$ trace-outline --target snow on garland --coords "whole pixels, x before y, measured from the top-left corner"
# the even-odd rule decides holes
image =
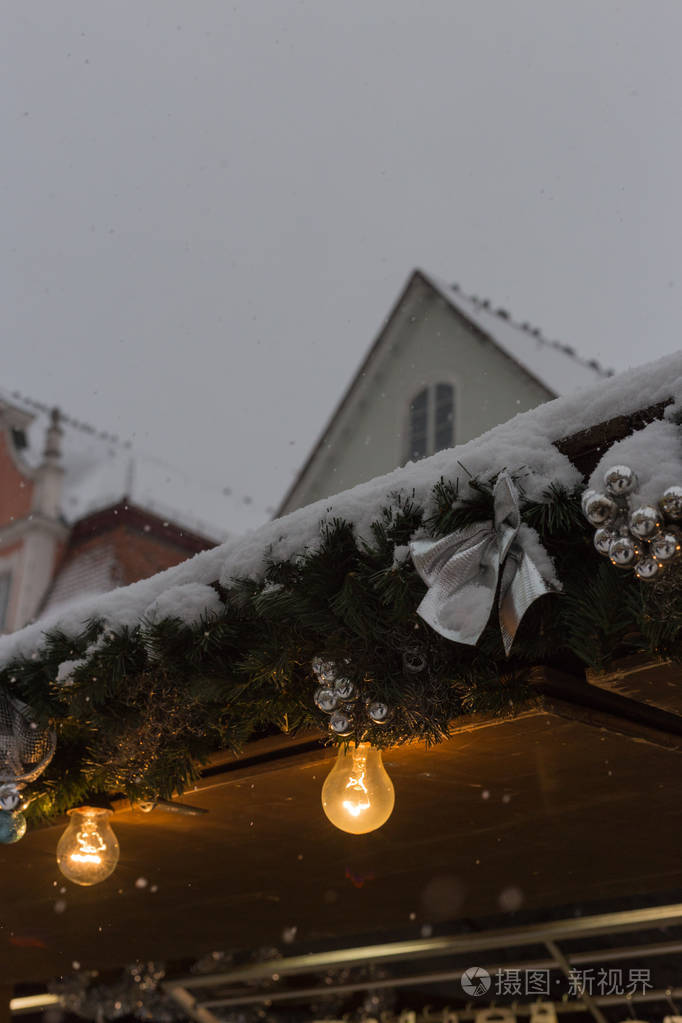
[[[374,524],[374,542],[360,541],[351,524],[338,520],[322,524],[319,547],[296,558],[269,563],[262,581],[242,580],[213,588],[212,608],[188,623],[172,616],[116,629],[94,619],[77,637],[50,631],[40,659],[22,658],[5,667],[0,680],[29,705],[39,720],[52,721],[60,737],[55,758],[40,780],[33,812],[63,809],[97,793],[125,792],[130,798],[168,797],[188,784],[202,758],[219,749],[238,748],[251,736],[273,728],[319,727],[329,720],[312,702],[316,679],[311,666],[315,657],[343,664],[364,705],[384,704],[393,710],[385,724],[363,717],[363,732],[379,747],[418,738],[439,741],[454,718],[476,710],[502,710],[533,697],[526,680],[529,667],[540,662],[577,670],[635,650],[682,653],[682,610],[657,622],[633,584],[597,554],[580,507],[580,491],[550,486],[543,501],[524,501],[520,512],[527,526],[537,532],[565,587],[564,595],[541,597],[526,612],[508,657],[494,615],[475,646],[450,642],[424,623],[416,613],[425,587],[410,561],[395,562],[394,551],[426,528],[433,537],[491,519],[494,479],[471,481],[464,496],[447,480],[436,484],[431,514],[408,499],[397,499]],[[64,660],[71,662],[68,684],[57,680]]]
[[[365,736],[379,748],[417,738],[435,742],[444,737],[453,718],[478,710],[501,711],[534,697],[527,682],[529,667],[541,663],[579,672],[629,653],[646,651],[655,656],[682,656],[682,601],[668,596],[664,615],[657,609],[657,592],[620,573],[593,548],[591,530],[581,511],[582,478],[552,441],[590,423],[649,402],[682,396],[682,357],[676,356],[576,398],[563,399],[521,416],[460,449],[445,452],[296,513],[146,581],[121,589],[0,640],[0,686],[30,706],[38,724],[51,723],[59,735],[56,755],[34,788],[33,814],[59,811],[102,793],[123,792],[132,799],[167,798],[194,778],[201,760],[220,749],[238,749],[249,737],[277,729],[318,728],[329,720],[312,699],[318,680],[311,667],[314,658],[341,665],[364,706],[382,704],[392,709],[388,720],[375,723],[371,715],[357,714]],[[540,596],[527,607],[507,657],[496,615],[491,617],[475,645],[452,642],[428,626],[416,613],[426,589],[408,554],[411,542],[438,539],[494,520],[496,480],[506,469],[519,493],[519,534],[531,541],[551,580],[561,579],[563,594]],[[651,500],[682,479],[680,428],[670,421],[650,425],[612,448],[596,471],[592,486],[612,464],[631,464],[640,478],[638,499]]]
[[[657,402],[673,400],[668,415],[672,416],[682,407],[682,352],[622,374],[606,383],[566,396],[522,414],[463,445],[439,453],[301,509],[192,558],[150,578],[103,595],[85,599],[54,610],[38,622],[8,636],[0,636],[0,667],[19,657],[42,656],[45,632],[55,628],[68,635],[79,636],[87,620],[98,618],[117,628],[137,626],[154,600],[171,587],[191,583],[230,585],[232,578],[263,579],[268,557],[283,560],[297,555],[319,543],[319,522],[336,518],[352,522],[359,537],[371,540],[373,523],[395,493],[410,494],[418,504],[427,505],[434,483],[442,477],[465,489],[469,477],[488,477],[493,470],[524,465],[524,492],[529,499],[537,499],[551,482],[569,489],[581,485],[581,475],[553,443],[619,415],[625,415]],[[409,553],[405,544],[396,550],[396,558],[404,559]]]

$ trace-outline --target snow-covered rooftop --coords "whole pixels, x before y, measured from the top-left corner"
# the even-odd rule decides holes
[[[229,489],[197,479],[189,473],[159,458],[137,451],[126,441],[62,414],[60,418],[62,463],[65,470],[63,487],[62,508],[66,521],[71,524],[89,514],[117,503],[123,498],[185,529],[219,542],[235,531],[234,522],[244,522],[244,512]],[[33,417],[26,431],[27,446],[21,452],[21,457],[33,468],[41,462],[50,411],[47,406],[21,396],[0,391],[0,402],[20,409]]]
[[[319,543],[321,520],[333,517],[353,522],[360,537],[369,537],[371,524],[396,492],[412,494],[417,501],[428,504],[433,486],[443,476],[464,486],[471,475],[489,475],[504,468],[527,471],[522,484],[529,498],[540,498],[550,481],[571,487],[582,481],[578,469],[553,444],[584,429],[672,398],[665,416],[678,415],[682,407],[682,351],[628,372],[590,388],[549,402],[521,414],[461,446],[441,452],[276,519],[254,531],[194,557],[155,576],[56,611],[21,631],[0,638],[0,665],[20,655],[31,656],[41,648],[45,630],[57,626],[71,636],[81,631],[86,620],[95,617],[105,619],[111,627],[134,624],[150,612],[163,594],[165,613],[182,615],[185,603],[196,616],[197,595],[203,593],[207,608],[216,595],[207,585],[217,580],[227,586],[236,577],[262,578],[268,556],[285,559]],[[643,495],[650,500],[649,485],[659,487],[655,451],[648,450],[637,468]],[[652,442],[657,445],[660,431],[653,430]]]
[[[494,308],[488,300],[466,295],[457,285],[449,285],[420,270],[420,275],[451,305],[468,319],[556,395],[564,395],[613,375],[611,371],[604,369],[596,361],[583,359],[570,346],[546,339],[539,330],[526,323],[520,324],[514,321],[506,310]]]

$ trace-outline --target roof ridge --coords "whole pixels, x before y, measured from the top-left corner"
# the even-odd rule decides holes
[[[448,289],[470,301],[476,306],[534,338],[539,342],[565,354],[580,364],[593,369],[605,378],[611,377],[615,374],[612,368],[605,367],[596,359],[592,358],[588,359],[578,353],[572,345],[546,337],[540,328],[532,326],[528,321],[520,322],[516,320],[508,310],[503,307],[495,308],[489,299],[466,293],[456,281],[445,285]]]
[[[117,435],[97,428],[88,423],[78,420],[59,409],[60,421],[84,433],[118,445],[124,449],[132,449],[132,441],[124,440]],[[52,410],[53,406],[26,396],[17,390],[10,392],[10,397],[18,400],[39,412],[49,414]]]
[[[231,506],[252,506],[259,514],[270,515],[273,509],[243,492],[241,488],[219,483],[180,464],[167,457],[148,450],[129,439],[123,439],[118,435],[100,429],[66,414],[60,408],[60,421],[83,435],[115,446],[117,452],[139,464],[150,464],[174,474],[182,474],[193,487],[229,498]],[[150,510],[169,518],[184,516],[188,528],[195,530],[216,529],[210,523],[203,520],[200,515],[189,516],[161,500],[145,497]],[[14,399],[30,409],[49,415],[54,406],[24,395],[18,390],[4,392],[6,399]]]

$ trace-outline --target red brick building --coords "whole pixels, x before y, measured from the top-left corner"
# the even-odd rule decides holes
[[[229,492],[200,485],[161,460],[134,453],[128,444],[25,399],[0,394],[0,632],[12,632],[45,612],[89,594],[101,593],[152,575],[224,540],[227,534],[220,526],[229,516]]]

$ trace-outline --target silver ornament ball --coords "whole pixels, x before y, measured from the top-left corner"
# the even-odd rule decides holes
[[[592,496],[596,495],[597,491],[592,488],[589,488],[582,493],[581,500],[581,506],[584,514],[585,512],[586,504]]]
[[[670,519],[676,521],[682,520],[682,486],[674,485],[665,490],[660,502],[663,513]]]
[[[325,713],[330,714],[338,708],[339,700],[337,692],[329,686],[320,686],[315,690],[314,697],[314,702],[317,708]]]
[[[596,527],[608,524],[614,521],[618,512],[618,507],[611,497],[601,494],[595,493],[585,502],[584,511],[585,516],[590,523]]]
[[[653,558],[647,556],[637,561],[634,567],[634,571],[637,578],[641,581],[652,581],[659,578],[664,569],[662,564],[657,561]]]
[[[329,722],[329,727],[332,732],[339,736],[346,736],[351,734],[354,727],[352,717],[344,710],[336,710],[331,716]]]
[[[354,701],[358,697],[357,689],[353,681],[346,677],[339,677],[334,683],[333,689],[340,701],[345,703]]]
[[[375,724],[380,725],[384,724],[389,720],[390,714],[390,710],[388,705],[381,701],[372,701],[368,706],[367,710],[370,720]]]
[[[650,551],[652,556],[658,561],[664,563],[670,562],[678,556],[682,547],[681,539],[682,535],[675,527],[669,527],[652,537],[650,543]]]
[[[593,541],[595,549],[601,554],[608,557],[610,553],[610,545],[620,536],[617,532],[611,528],[607,527],[600,527],[595,532]]]
[[[24,814],[20,812],[9,812],[4,810],[0,812],[0,843],[5,844],[12,844],[20,840],[26,832],[27,824]]]
[[[631,493],[636,489],[637,483],[637,476],[630,467],[622,465],[616,465],[606,471],[604,475],[604,484],[609,494],[620,497]]]
[[[629,521],[629,527],[632,534],[641,539],[645,539],[651,536],[660,528],[661,520],[660,513],[656,507],[647,505],[636,508],[631,514]]]
[[[611,561],[615,566],[623,568],[631,568],[639,557],[640,551],[638,546],[634,540],[626,536],[621,536],[612,542],[609,552],[609,556]]]
[[[335,675],[335,667],[333,662],[323,660],[322,658],[316,657],[311,662],[312,672],[323,682],[333,682]]]

